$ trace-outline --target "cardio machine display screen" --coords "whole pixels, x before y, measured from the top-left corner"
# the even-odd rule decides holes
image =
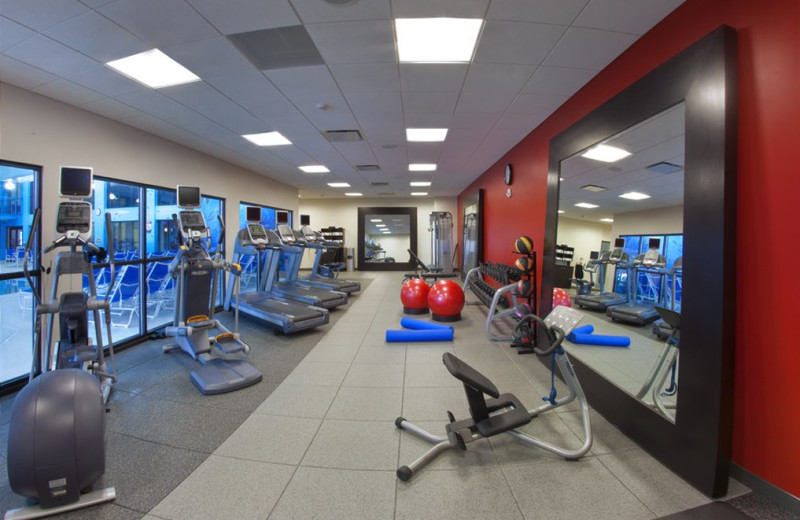
[[[57,213],[56,230],[58,234],[64,234],[70,231],[77,231],[82,234],[87,233],[91,230],[91,206],[87,203],[64,203],[59,204]]]
[[[288,239],[292,240],[295,238],[293,233],[291,229],[288,225],[282,224],[277,227],[278,232],[282,239]]]
[[[248,224],[248,231],[252,240],[255,241],[267,241],[268,239],[267,235],[263,227],[259,224]]]
[[[202,230],[206,228],[206,225],[202,213],[198,211],[184,211],[179,214],[182,228],[185,230]]]

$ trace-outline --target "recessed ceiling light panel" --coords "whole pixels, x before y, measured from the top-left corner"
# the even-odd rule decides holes
[[[609,223],[613,223],[614,221],[614,219],[610,218],[601,218],[600,221]]]
[[[407,137],[407,141],[412,142],[440,142],[445,140],[448,130],[447,128],[407,128],[406,131]]]
[[[357,197],[363,196],[363,194],[359,192],[346,192],[345,194],[346,196]]]
[[[587,209],[593,209],[598,207],[600,206],[593,204],[580,202],[582,203],[576,203],[575,206]]]
[[[326,184],[331,187],[336,188],[345,188],[350,187],[350,184],[346,182],[331,182]]]
[[[269,146],[288,145],[292,143],[278,132],[265,132],[267,133],[252,134],[248,134],[241,136],[258,146]]]
[[[429,194],[426,192],[411,192],[410,195],[413,196],[426,196]]]
[[[649,195],[637,192],[628,192],[621,195],[619,197],[631,200],[642,200],[650,198],[650,196]]]
[[[435,171],[437,166],[435,164],[421,163],[413,163],[409,165],[409,171]]]
[[[471,61],[483,23],[483,19],[449,18],[399,18],[395,20],[398,55],[399,62],[422,63],[440,63],[467,62]]]
[[[299,169],[307,173],[328,173],[330,170],[324,166],[320,165],[309,165],[305,166],[300,166]]]
[[[161,88],[200,81],[199,77],[178,63],[158,49],[154,49],[124,58],[108,62],[106,65],[136,81],[152,88]]]
[[[591,148],[582,154],[583,157],[603,162],[607,162],[609,163],[618,161],[632,154],[623,149],[607,145],[601,144]]]
[[[427,181],[413,181],[415,182],[410,182],[410,186],[415,187],[426,187],[431,186],[431,182]]]
[[[607,188],[600,186],[589,184],[581,187],[581,189],[592,192],[602,192],[607,190]]]

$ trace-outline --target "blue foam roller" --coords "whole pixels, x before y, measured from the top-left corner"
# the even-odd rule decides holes
[[[446,329],[409,330],[386,330],[386,342],[417,342],[440,341],[453,341],[453,328]]]
[[[453,330],[453,327],[451,326],[439,324],[417,319],[403,317],[400,322],[401,326],[408,329],[417,330]]]
[[[591,324],[587,324],[579,327],[576,327],[572,332],[572,334],[590,334],[594,332],[594,328]]]
[[[583,344],[616,347],[628,347],[630,344],[630,338],[625,336],[597,335],[591,334],[580,333],[578,334],[573,334],[574,338],[570,340],[577,344]]]

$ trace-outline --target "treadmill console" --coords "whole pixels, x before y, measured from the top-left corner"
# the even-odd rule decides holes
[[[295,242],[295,236],[292,230],[288,225],[284,224],[279,224],[277,228],[278,233],[280,237],[283,241],[290,242]]]
[[[72,240],[80,238],[85,241],[89,241],[92,233],[92,207],[89,202],[71,201],[60,202],[58,208],[56,222],[56,232],[60,235],[64,235],[68,239]]]
[[[258,223],[247,223],[247,229],[251,243],[255,245],[268,244],[269,240],[266,231],[262,225]]]
[[[210,238],[210,231],[207,227],[202,212],[198,211],[181,211],[178,216],[178,218],[180,225],[180,230],[183,236],[192,239]]]

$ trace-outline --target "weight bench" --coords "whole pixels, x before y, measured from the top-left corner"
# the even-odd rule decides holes
[[[457,276],[457,273],[444,273],[441,268],[432,268],[426,265],[411,249],[406,249],[410,256],[410,257],[417,267],[417,271],[413,273],[408,273],[404,275],[404,282],[412,278],[421,278],[427,281],[436,281],[440,278],[453,278]]]

